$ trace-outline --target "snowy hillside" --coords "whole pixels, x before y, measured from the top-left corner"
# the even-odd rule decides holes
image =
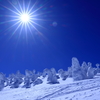
[[[10,89],[9,86],[5,88],[1,91],[0,92],[0,100],[100,100],[100,77],[98,73],[94,78],[95,79],[90,79],[84,80],[73,82],[74,81],[70,78],[67,78],[67,80],[63,81],[59,79],[60,84],[46,84],[46,78],[44,79],[42,84],[34,86],[30,87],[32,88],[27,88],[29,89],[19,87],[19,88]]]
[[[62,70],[64,69],[60,69],[57,71],[56,72],[55,68],[47,69],[47,68],[42,71],[44,72],[36,72],[35,70],[31,71],[29,70],[25,70],[25,75],[21,74],[18,70],[16,74],[10,74],[7,78],[4,73],[0,73],[0,100],[100,100],[99,96],[100,94],[100,67],[99,69],[100,64],[96,64],[97,68],[92,67],[92,63],[88,62],[89,63],[83,62],[80,66],[78,59],[74,57],[72,59],[72,66],[67,68],[69,69],[66,71]]]

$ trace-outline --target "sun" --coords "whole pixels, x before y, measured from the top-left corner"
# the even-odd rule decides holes
[[[30,29],[33,29],[37,31],[39,32],[37,33],[42,33],[38,30],[37,26],[41,27],[42,28],[47,29],[44,27],[39,23],[37,22],[45,20],[40,18],[39,16],[43,14],[44,13],[39,13],[38,15],[38,11],[42,9],[43,8],[45,4],[41,6],[37,7],[36,8],[36,4],[39,2],[36,0],[36,2],[34,2],[32,6],[31,2],[33,1],[29,0],[26,4],[25,1],[26,0],[17,0],[17,6],[16,6],[11,2],[8,0],[9,4],[12,6],[12,10],[11,8],[0,4],[2,6],[11,12],[9,13],[11,14],[7,15],[6,16],[11,18],[12,19],[4,22],[3,23],[11,22],[10,23],[12,22],[12,25],[6,30],[12,29],[13,27],[14,31],[13,34],[15,34],[20,28],[20,33],[18,34],[21,34],[24,29],[26,33],[30,31],[32,34],[32,30]]]
[[[30,21],[30,17],[28,13],[25,13],[21,14],[21,16],[19,16],[20,21],[23,23],[28,23]]]

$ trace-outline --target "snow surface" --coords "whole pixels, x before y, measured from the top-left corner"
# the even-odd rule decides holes
[[[25,88],[21,88],[21,85],[19,88],[15,89],[10,89],[9,87],[5,87],[1,92],[0,90],[0,100],[100,100],[100,76],[98,73],[98,77],[97,75],[94,79],[90,79],[79,81],[73,82],[73,79],[69,78],[66,80],[65,81],[59,80],[60,84],[47,84],[46,78],[44,79],[43,80],[43,84],[37,85],[27,89]]]

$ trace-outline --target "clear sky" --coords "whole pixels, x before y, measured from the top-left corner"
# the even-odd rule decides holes
[[[14,73],[18,70],[20,70],[23,74],[25,69],[27,69],[31,70],[36,69],[36,71],[41,71],[45,68],[50,68],[54,67],[57,70],[61,68],[62,68],[67,71],[67,67],[71,67],[71,59],[72,57],[76,57],[80,60],[80,64],[84,61],[93,63],[94,67],[96,63],[100,63],[100,10],[99,0],[38,0],[38,2],[34,7],[33,11],[32,12],[40,7],[42,7],[34,14],[38,14],[37,18],[41,19],[43,20],[35,20],[35,22],[39,24],[38,25],[34,25],[39,31],[38,33],[31,25],[30,27],[32,32],[28,31],[27,34],[24,28],[23,28],[22,32],[20,32],[21,28],[20,29],[21,25],[19,28],[15,33],[13,33],[18,26],[16,25],[12,27],[11,26],[15,24],[15,21],[6,22],[15,18],[13,17],[8,17],[10,16],[14,16],[13,12],[5,8],[6,7],[11,9],[14,11],[16,11],[12,5],[11,4],[13,4],[18,10],[19,8],[17,0],[8,0],[12,3],[10,4],[7,0],[0,0],[0,71],[7,74]],[[35,4],[35,0],[32,0],[30,7]],[[29,0],[25,0],[25,5],[27,8],[27,4]],[[23,5],[22,2],[20,2],[21,7]],[[39,26],[43,26],[45,28],[43,28]]]

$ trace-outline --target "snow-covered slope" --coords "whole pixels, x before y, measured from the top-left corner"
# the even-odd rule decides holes
[[[46,79],[42,80],[44,81],[43,84],[42,84],[35,86],[30,87],[32,88],[25,89],[27,88],[22,88],[20,87],[16,89],[11,89],[8,87],[4,88],[1,92],[0,90],[0,100],[100,100],[100,77],[99,75],[97,76],[93,79],[89,79],[75,82],[73,82],[73,80],[69,78],[66,80],[65,81],[59,80],[60,82],[60,84],[56,84],[50,85],[51,84],[46,84]]]

